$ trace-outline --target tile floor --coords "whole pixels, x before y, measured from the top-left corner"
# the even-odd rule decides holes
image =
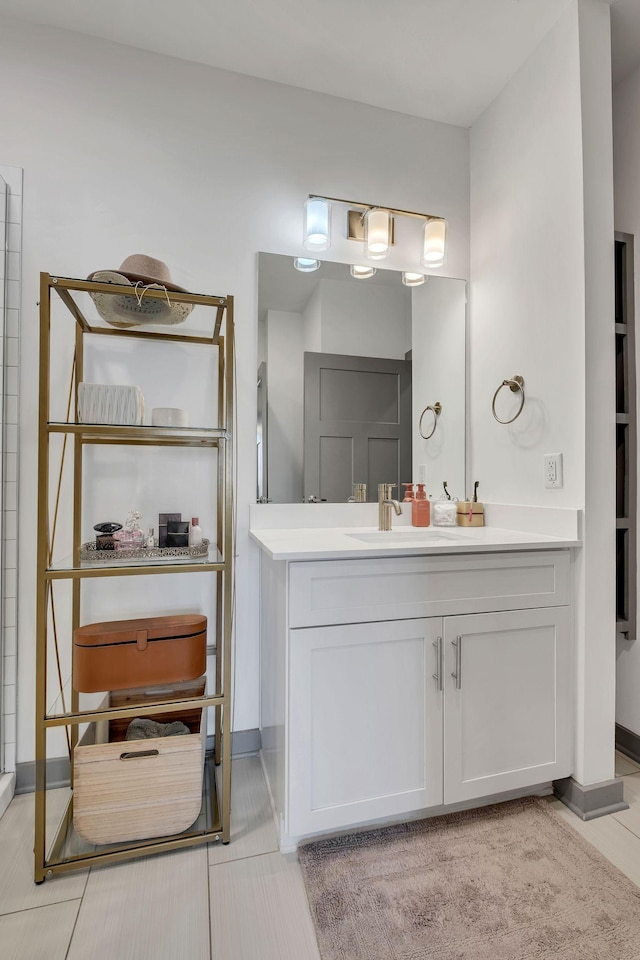
[[[276,832],[260,762],[256,756],[233,761],[232,840],[228,846],[216,844],[53,878],[36,887],[32,881],[33,795],[15,797],[0,823],[0,960],[255,960],[320,960],[296,855],[283,857],[278,851]]]
[[[32,839],[33,796],[16,797],[0,822],[0,960],[274,960],[320,960],[296,856],[280,856],[260,762],[255,756],[234,762],[232,843],[225,847],[217,844],[52,879],[37,887],[32,882]],[[640,766],[618,754],[616,758],[616,773],[623,777],[628,811],[584,824],[556,800],[548,800],[552,807],[640,887]]]

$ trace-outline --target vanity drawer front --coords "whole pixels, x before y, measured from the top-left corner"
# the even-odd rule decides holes
[[[566,605],[570,602],[569,573],[570,558],[568,549],[532,553],[486,554],[461,557],[443,556],[301,562],[291,562],[289,573],[289,626],[293,628],[324,625],[425,617]]]

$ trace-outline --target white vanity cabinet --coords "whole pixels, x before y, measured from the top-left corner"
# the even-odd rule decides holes
[[[290,631],[289,768],[290,772],[288,834],[298,836],[359,822],[406,813],[442,803],[442,751],[443,701],[432,675],[438,668],[437,654],[441,646],[441,618],[404,620],[312,628]]]
[[[265,768],[280,821],[283,848],[316,833],[440,808],[543,784],[572,773],[572,639],[568,550],[292,562],[262,560],[262,729]]]

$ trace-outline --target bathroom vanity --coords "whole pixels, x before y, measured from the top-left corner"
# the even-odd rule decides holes
[[[263,761],[279,824],[282,850],[291,849],[303,838],[365,823],[439,812],[492,798],[548,789],[551,781],[573,773],[573,699],[572,552],[578,540],[487,528],[447,530],[405,528],[383,533],[371,528],[335,529],[253,529],[251,535],[261,548],[261,716]]]

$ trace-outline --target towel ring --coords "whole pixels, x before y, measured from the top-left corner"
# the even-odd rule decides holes
[[[438,418],[442,410],[442,406],[440,402],[437,402],[433,405],[427,406],[422,412],[419,422],[419,432],[423,439],[427,440],[431,438],[435,432],[437,425]],[[424,415],[427,411],[431,411],[434,417],[433,428],[429,434],[425,435],[422,430],[422,423]]]
[[[492,412],[496,421],[501,424],[509,424],[515,421],[520,415],[523,409],[525,401],[524,380],[522,376],[516,375],[511,378],[503,381],[495,392],[493,397],[492,406]],[[513,417],[508,420],[502,420],[497,416],[495,406],[497,397],[501,389],[507,385],[512,393],[521,392],[521,400],[519,408]]]

